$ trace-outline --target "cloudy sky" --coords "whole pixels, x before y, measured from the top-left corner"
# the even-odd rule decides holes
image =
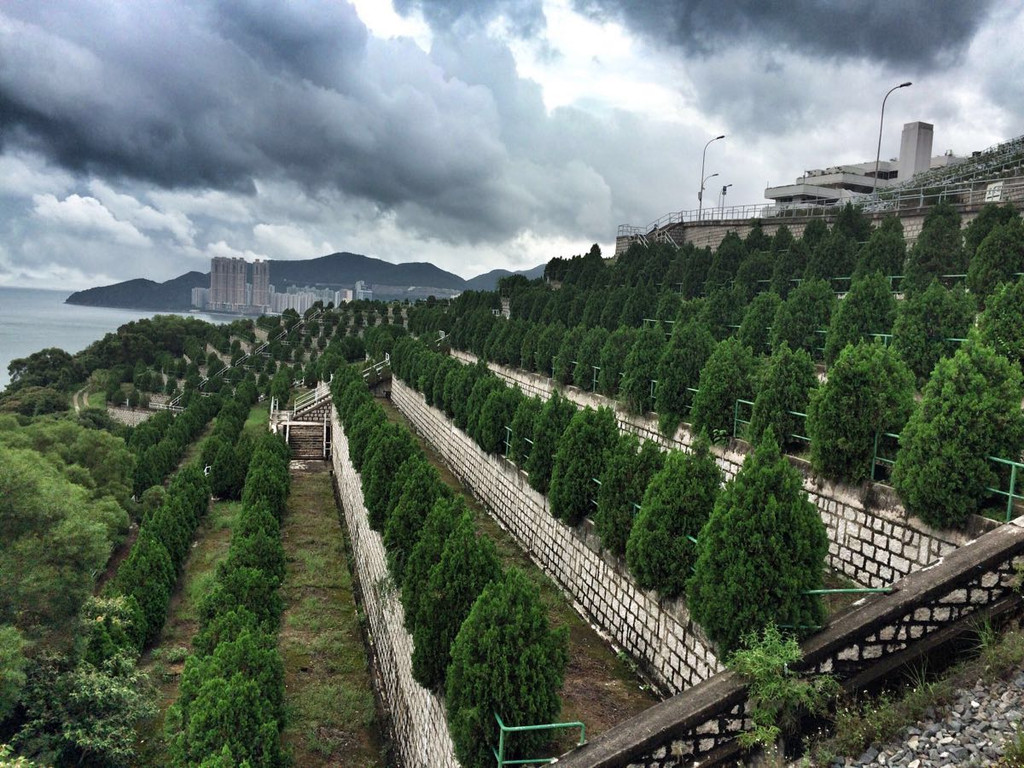
[[[913,84],[888,99],[882,154],[897,154],[901,124],[918,119],[935,123],[935,152],[969,153],[1024,132],[1024,4],[1011,0],[356,0],[4,0],[0,7],[0,285],[82,288],[141,276],[164,280],[192,269],[206,271],[215,255],[300,259],[346,250],[397,262],[431,261],[466,278],[497,267],[520,269],[586,250],[595,241],[609,252],[619,223],[643,225],[666,213],[696,207],[702,147],[711,136],[727,134],[707,150],[708,204],[716,205],[722,184],[730,184],[726,204],[762,203],[765,185],[790,182],[805,169],[874,158],[881,98],[890,86],[912,79]]]

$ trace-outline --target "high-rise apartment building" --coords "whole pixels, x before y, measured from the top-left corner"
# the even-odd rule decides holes
[[[270,306],[270,295],[269,291],[270,281],[269,261],[265,260],[255,260],[252,269],[252,290],[251,303],[254,308],[264,311]]]

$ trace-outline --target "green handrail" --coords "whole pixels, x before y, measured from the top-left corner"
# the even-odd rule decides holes
[[[506,733],[561,729],[580,727],[580,737],[577,747],[586,744],[584,723],[580,721],[524,726],[506,726],[500,716],[495,711],[494,715],[499,726],[499,744],[497,748],[491,747],[497,760],[497,768],[509,765],[542,764],[549,764],[555,762],[556,758],[536,758],[511,760],[505,759],[505,739]]]

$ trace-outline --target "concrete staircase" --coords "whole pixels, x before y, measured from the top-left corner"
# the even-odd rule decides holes
[[[288,443],[293,459],[318,460],[327,459],[330,455],[330,424],[326,421],[322,423],[302,422],[294,422],[288,425],[287,434]]]

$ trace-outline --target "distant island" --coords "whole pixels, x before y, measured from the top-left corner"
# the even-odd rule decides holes
[[[439,296],[470,290],[495,290],[499,278],[520,273],[529,279],[543,276],[545,264],[528,270],[514,272],[499,268],[468,280],[425,262],[394,264],[376,258],[345,252],[340,252],[307,260],[269,260],[271,280],[280,292],[289,286],[350,287],[358,280],[374,286],[374,298],[387,300],[425,297],[433,293]],[[65,300],[67,304],[146,310],[186,311],[190,309],[192,289],[210,286],[210,273],[191,271],[163,283],[141,278],[75,292]]]

